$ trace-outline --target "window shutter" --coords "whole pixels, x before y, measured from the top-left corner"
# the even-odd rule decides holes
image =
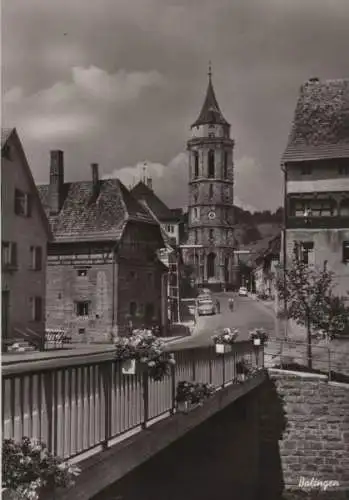
[[[13,242],[11,245],[11,264],[14,266],[18,265],[17,264],[17,243]]]
[[[31,216],[32,212],[32,196],[30,194],[26,194],[26,216],[29,217]]]
[[[15,192],[14,201],[14,210],[16,215],[19,215],[20,213],[20,205],[19,192],[16,188]]]
[[[35,251],[35,269],[37,270],[41,270],[42,268],[42,248],[38,246]]]
[[[35,297],[34,302],[34,320],[37,321],[41,321],[42,317],[42,298],[40,297]]]

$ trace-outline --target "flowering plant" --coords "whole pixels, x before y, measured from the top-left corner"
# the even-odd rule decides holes
[[[231,330],[230,328],[224,328],[222,332],[223,333],[215,334],[212,338],[215,344],[229,344],[229,345],[234,343],[240,332],[236,329]]]
[[[192,404],[198,403],[202,403],[206,399],[210,397],[216,390],[214,386],[210,384],[204,383],[198,383],[182,381],[177,384],[177,390],[176,399],[177,403],[188,402]]]
[[[257,367],[253,367],[251,363],[251,361],[246,358],[243,358],[237,362],[236,365],[236,372],[239,377],[243,376],[243,379],[252,377],[259,371]]]
[[[256,328],[252,330],[249,333],[250,340],[259,339],[260,339],[262,345],[263,344],[268,341],[268,337],[269,338],[267,333],[264,329],[260,328]]]
[[[74,484],[74,478],[79,475],[80,469],[73,465],[63,461],[63,459],[56,457],[50,453],[45,444],[39,441],[32,440],[27,437],[23,437],[21,441],[17,442],[12,439],[4,439],[2,450],[2,487],[7,488],[16,494],[17,498],[24,500],[37,500],[42,489],[54,490],[55,487],[67,487]]]
[[[149,330],[134,330],[130,337],[120,337],[115,340],[116,359],[122,360],[135,359],[147,367],[149,376],[154,380],[161,380],[170,372],[170,366],[175,364],[175,360],[173,354],[164,351],[164,342],[158,338]]]

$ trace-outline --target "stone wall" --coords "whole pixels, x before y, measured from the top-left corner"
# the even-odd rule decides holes
[[[47,273],[47,303],[46,328],[64,328],[72,338],[73,342],[109,342],[111,337],[113,303],[113,266],[111,256],[105,257],[102,253],[82,254],[77,251],[74,255],[49,255]],[[77,316],[76,304],[83,301],[88,301],[88,316]],[[114,306],[116,311],[116,304],[117,296],[114,295]],[[84,271],[85,275],[80,276],[79,271]],[[114,294],[116,290],[116,285],[114,281]]]
[[[349,386],[329,383],[321,376],[316,376],[305,374],[290,374],[276,370],[271,370],[270,375],[279,395],[283,399],[287,426],[279,442],[284,481],[287,488],[297,488],[301,477],[311,480],[332,481],[338,481],[341,489],[349,486]],[[270,425],[275,406],[273,410],[264,404],[264,412],[265,422]]]

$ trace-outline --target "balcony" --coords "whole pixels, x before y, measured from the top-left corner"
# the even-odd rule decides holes
[[[288,216],[286,222],[286,228],[289,229],[330,229],[349,228],[349,216],[310,216],[306,217],[302,216]]]

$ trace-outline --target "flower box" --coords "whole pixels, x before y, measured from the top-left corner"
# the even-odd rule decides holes
[[[255,338],[254,337],[253,342],[255,346],[260,346],[261,344],[261,338]]]
[[[122,362],[122,373],[125,375],[135,375],[136,373],[137,364],[136,363],[136,359],[128,359],[123,361]]]
[[[218,354],[222,354],[233,351],[232,350],[232,346],[228,344],[222,344],[218,343],[216,344],[215,345],[216,353]]]

